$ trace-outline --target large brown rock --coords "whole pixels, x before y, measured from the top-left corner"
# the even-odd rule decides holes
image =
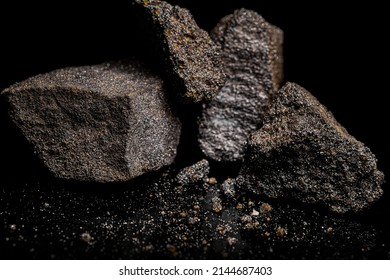
[[[222,19],[211,33],[212,38],[221,48],[221,53],[227,80],[225,84],[215,97],[203,110],[199,126],[199,141],[201,149],[206,156],[217,161],[239,161],[243,159],[245,145],[250,133],[258,129],[261,125],[261,116],[268,104],[268,99],[280,86],[283,76],[283,56],[282,52],[283,32],[278,28],[268,23],[256,12],[244,9],[240,9]]]
[[[198,27],[194,19],[188,10],[177,6],[173,6],[164,1],[154,0],[134,0],[142,9],[140,13],[144,15],[149,24],[155,47],[165,68],[166,73],[176,91],[179,98],[185,103],[196,103],[202,100],[211,100],[225,82],[225,76],[223,72],[219,49],[211,39],[207,32]]]
[[[264,194],[272,198],[280,197],[297,200],[308,203],[316,203],[324,205],[332,211],[342,213],[349,211],[358,211],[363,209],[381,196],[382,192],[380,186],[384,180],[383,172],[378,171],[375,157],[370,150],[352,136],[334,119],[333,115],[308,92],[297,84],[287,83],[275,96],[269,111],[265,118],[263,127],[251,135],[247,148],[247,153],[244,165],[237,180],[240,186],[259,194]]]
[[[9,104],[9,113],[11,118],[32,146],[34,151],[52,173],[57,177],[84,181],[107,182],[125,181],[172,163],[175,157],[181,129],[180,121],[175,117],[167,100],[167,94],[162,80],[137,61],[62,69],[36,76],[14,85],[2,92]]]

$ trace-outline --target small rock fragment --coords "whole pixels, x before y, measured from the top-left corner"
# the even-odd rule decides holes
[[[328,234],[333,234],[333,228],[331,227],[329,227],[324,231]]]
[[[85,232],[81,234],[81,239],[89,244],[92,244],[92,240],[93,240],[92,236],[89,234],[91,233]]]
[[[241,219],[241,222],[245,224],[248,223],[252,223],[252,221],[253,221],[251,216],[246,214],[242,216],[241,215],[240,221]]]
[[[283,74],[283,57],[282,53],[283,33],[280,29],[268,23],[256,12],[244,9],[240,9],[222,19],[211,33],[212,38],[222,49],[221,53],[227,80],[225,84],[216,96],[203,110],[199,126],[199,141],[201,149],[206,156],[214,160],[232,162],[242,160],[244,155],[244,147],[250,133],[258,129],[262,122],[261,115],[268,104],[268,99],[280,86]]]
[[[154,33],[156,46],[157,50],[161,53],[161,57],[168,77],[184,103],[196,103],[204,99],[211,100],[214,94],[216,94],[223,85],[225,81],[225,76],[223,72],[221,60],[218,47],[211,39],[207,32],[198,27],[190,12],[186,9],[171,5],[165,1],[153,0],[136,0],[134,1],[142,7],[147,19],[151,25]]]
[[[234,246],[238,241],[238,239],[234,237],[227,237],[227,238],[226,240],[229,246]]]
[[[196,224],[200,222],[200,219],[197,217],[189,217],[188,219],[188,223],[194,225],[192,224]]]
[[[276,232],[276,236],[281,237],[285,236],[287,232],[285,228],[278,226],[276,229],[275,234]]]
[[[174,257],[178,255],[177,247],[171,244],[167,244],[166,247],[168,252]]]
[[[258,211],[254,209],[253,208],[251,215],[252,216],[259,216],[260,212],[259,214],[259,211]]]
[[[375,157],[370,150],[348,133],[334,118],[319,101],[303,88],[293,83],[287,83],[275,96],[262,128],[251,135],[248,145],[248,152],[245,163],[237,180],[238,184],[255,192],[267,195],[272,198],[281,197],[298,200],[307,203],[317,203],[327,206],[331,211],[341,213],[361,210],[380,197],[382,193],[380,186],[384,180],[383,172],[378,171]]]
[[[262,203],[260,207],[260,212],[263,213],[270,212],[272,209],[271,205],[267,203]]]
[[[183,169],[177,174],[176,178],[176,182],[179,184],[184,185],[188,185],[198,183],[206,180],[207,177],[210,171],[209,162],[204,159],[191,166],[187,167]]]
[[[217,181],[215,177],[211,177],[206,181],[210,184],[213,185],[217,184]]]
[[[222,204],[222,200],[218,197],[213,197],[212,200],[212,210],[217,213],[220,213],[222,210],[223,209]]]
[[[218,225],[216,229],[216,230],[219,234],[224,235],[226,231],[226,228],[224,226],[220,225]]]
[[[155,170],[172,163],[176,155],[176,149],[179,142],[181,127],[180,121],[172,112],[168,100],[168,94],[165,89],[161,78],[136,61],[126,61],[128,62],[61,69],[33,77],[12,86],[1,93],[7,97],[11,118],[32,146],[35,152],[47,167],[56,177],[91,182],[113,182],[126,181],[150,171]]]
[[[223,182],[221,187],[223,192],[226,196],[231,198],[235,196],[235,183],[234,179],[229,178]]]

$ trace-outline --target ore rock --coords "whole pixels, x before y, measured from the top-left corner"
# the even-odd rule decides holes
[[[10,117],[31,145],[34,151],[47,167],[56,177],[91,182],[113,182],[126,181],[150,171],[158,169],[173,162],[181,133],[181,123],[173,113],[167,99],[168,94],[161,79],[138,62],[131,61],[124,63],[119,63],[61,69],[45,74],[35,76],[12,86],[2,92],[8,101]]]
[[[202,182],[206,180],[210,170],[209,162],[205,159],[204,159],[191,166],[187,167],[183,169],[177,174],[176,178],[176,182],[181,185],[189,185],[198,183]]]
[[[212,38],[221,48],[221,53],[227,80],[225,84],[216,96],[203,110],[199,126],[199,143],[204,154],[213,160],[227,162],[239,161],[243,159],[245,144],[250,134],[261,126],[261,116],[267,105],[269,97],[279,88],[283,77],[283,57],[282,53],[283,33],[280,29],[268,23],[256,12],[244,9],[240,9],[222,19],[211,33]]]
[[[287,83],[275,96],[269,111],[265,117],[263,127],[252,134],[248,142],[247,153],[244,165],[237,180],[237,184],[258,194],[264,194],[272,198],[282,197],[282,198],[298,200],[305,203],[317,203],[329,208],[333,212],[343,213],[349,211],[356,212],[362,210],[382,195],[382,190],[380,186],[384,180],[383,172],[378,171],[375,157],[370,150],[352,136],[337,122],[332,114],[313,96],[303,88],[293,83]]]
[[[207,32],[198,27],[193,17],[188,10],[177,6],[173,6],[164,1],[154,0],[135,0],[138,6],[142,7],[146,17],[153,30],[153,35],[156,47],[161,56],[165,69],[167,75],[180,98],[185,103],[196,103],[202,100],[210,100],[219,90],[225,82],[225,75],[224,75],[218,47],[211,39]]]

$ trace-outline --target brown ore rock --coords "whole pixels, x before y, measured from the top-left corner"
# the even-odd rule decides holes
[[[298,200],[302,202],[322,204],[334,212],[343,213],[349,211],[358,212],[383,195],[380,186],[384,180],[383,172],[378,171],[375,157],[370,150],[352,136],[335,120],[333,115],[314,97],[302,87],[292,83],[287,83],[275,96],[269,111],[265,117],[263,127],[252,134],[248,142],[246,156],[244,165],[237,180],[238,185],[242,188],[246,188],[256,193],[265,195],[272,198],[282,197],[282,198]]]
[[[180,136],[181,124],[172,112],[162,80],[138,62],[130,61],[124,63],[118,63],[62,69],[33,77],[12,86],[2,92],[9,104],[9,113],[11,118],[31,145],[34,151],[47,167],[56,177],[91,182],[113,182],[126,181],[150,171],[158,169],[173,162]]]
[[[198,27],[194,19],[188,10],[177,6],[173,6],[164,1],[154,0],[133,0],[140,6],[147,20],[151,26],[152,32],[149,32],[154,38],[157,51],[159,52],[165,68],[166,73],[182,102],[187,103],[197,103],[204,99],[209,101],[216,94],[225,82],[225,76],[223,72],[219,49],[211,39],[207,32]]]
[[[283,56],[282,52],[283,32],[278,28],[268,23],[256,12],[244,9],[240,9],[222,19],[211,33],[212,38],[221,48],[221,53],[227,80],[225,84],[215,97],[203,110],[199,126],[199,141],[201,149],[206,156],[217,161],[225,161],[230,162],[243,160],[244,155],[244,147],[250,133],[260,128],[262,121],[261,116],[268,104],[268,97],[279,89],[283,76]]]

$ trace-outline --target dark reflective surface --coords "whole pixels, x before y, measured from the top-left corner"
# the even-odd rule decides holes
[[[181,107],[185,129],[176,166],[122,185],[95,185],[57,180],[51,177],[34,157],[24,141],[7,121],[5,110],[1,101],[0,124],[1,177],[0,186],[0,258],[100,258],[299,258],[390,258],[388,217],[390,209],[388,185],[384,185],[385,195],[370,210],[359,215],[335,216],[319,209],[277,201],[267,201],[273,210],[246,219],[241,217],[259,210],[265,199],[241,193],[234,199],[229,199],[219,192],[219,185],[178,186],[170,181],[180,167],[194,163],[202,157],[194,142],[196,131],[193,127],[199,108]],[[388,136],[384,133],[388,116],[385,99],[385,76],[377,67],[384,63],[388,52],[384,50],[385,18],[379,13],[386,10],[374,5],[355,4],[344,8],[330,2],[325,5],[282,4],[277,1],[247,1],[228,2],[215,0],[212,8],[209,1],[172,1],[191,10],[200,26],[209,30],[225,15],[240,7],[254,9],[285,31],[285,79],[297,82],[313,93],[357,139],[363,141],[378,157],[378,165],[385,175],[389,174]],[[62,67],[93,64],[134,55],[149,57],[142,36],[142,27],[136,25],[128,1],[82,4],[77,1],[51,4],[3,1],[0,5],[1,68],[0,89],[30,76]],[[211,176],[216,176],[219,183],[224,179],[235,174],[238,166],[223,166],[213,163]],[[223,208],[219,214],[212,210],[212,198],[220,196]]]

